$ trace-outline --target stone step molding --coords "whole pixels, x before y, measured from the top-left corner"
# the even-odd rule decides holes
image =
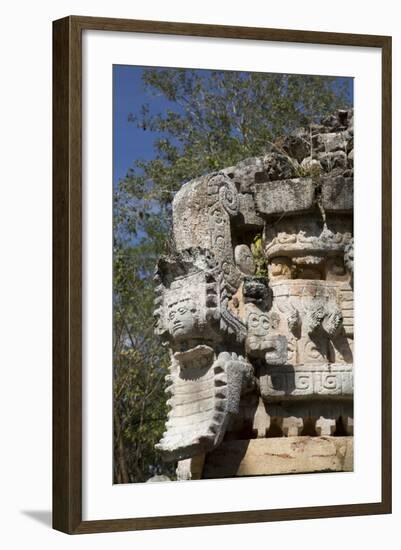
[[[246,441],[232,441],[224,442],[214,451],[206,456],[202,474],[202,478],[207,479],[233,477],[284,474],[322,472],[351,472],[353,468],[353,437],[334,437],[330,436],[314,437],[297,436],[297,437],[280,438],[254,439]]]

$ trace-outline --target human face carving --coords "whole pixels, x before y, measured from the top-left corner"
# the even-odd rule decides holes
[[[169,307],[168,317],[169,331],[174,337],[185,336],[192,332],[196,324],[196,319],[195,314],[197,310],[195,303],[188,299],[188,300],[177,302]]]

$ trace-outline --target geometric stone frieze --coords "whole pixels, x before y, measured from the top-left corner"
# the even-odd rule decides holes
[[[304,398],[317,398],[322,397],[347,398],[352,399],[353,393],[353,364],[325,364],[323,365],[299,365],[293,366],[287,365],[268,368],[265,373],[260,376],[260,390],[263,399],[268,401],[287,400],[296,400]]]

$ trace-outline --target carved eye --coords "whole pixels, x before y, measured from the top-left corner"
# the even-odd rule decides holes
[[[173,310],[172,309],[169,313],[168,318],[171,320],[173,320],[175,316],[175,311]]]
[[[264,330],[268,330],[269,328],[269,319],[268,321],[267,317],[262,317],[261,320],[261,325]]]
[[[178,309],[178,312],[182,315],[186,313],[187,309],[186,307],[182,306]]]
[[[259,317],[255,314],[251,314],[249,317],[249,324],[250,326],[255,328],[258,327],[259,323]]]

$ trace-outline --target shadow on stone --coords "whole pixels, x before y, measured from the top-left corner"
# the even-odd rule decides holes
[[[260,376],[267,375],[271,375],[271,383],[274,390],[279,391],[285,392],[285,394],[289,394],[294,391],[296,387],[295,382],[295,368],[291,365],[288,364],[280,366],[278,373],[276,366],[266,365],[262,365],[260,369]]]
[[[240,465],[245,455],[249,445],[249,440],[239,440],[235,441],[228,441],[224,442],[212,452],[207,455],[204,467],[202,478],[207,479],[234,477],[236,476]]]

